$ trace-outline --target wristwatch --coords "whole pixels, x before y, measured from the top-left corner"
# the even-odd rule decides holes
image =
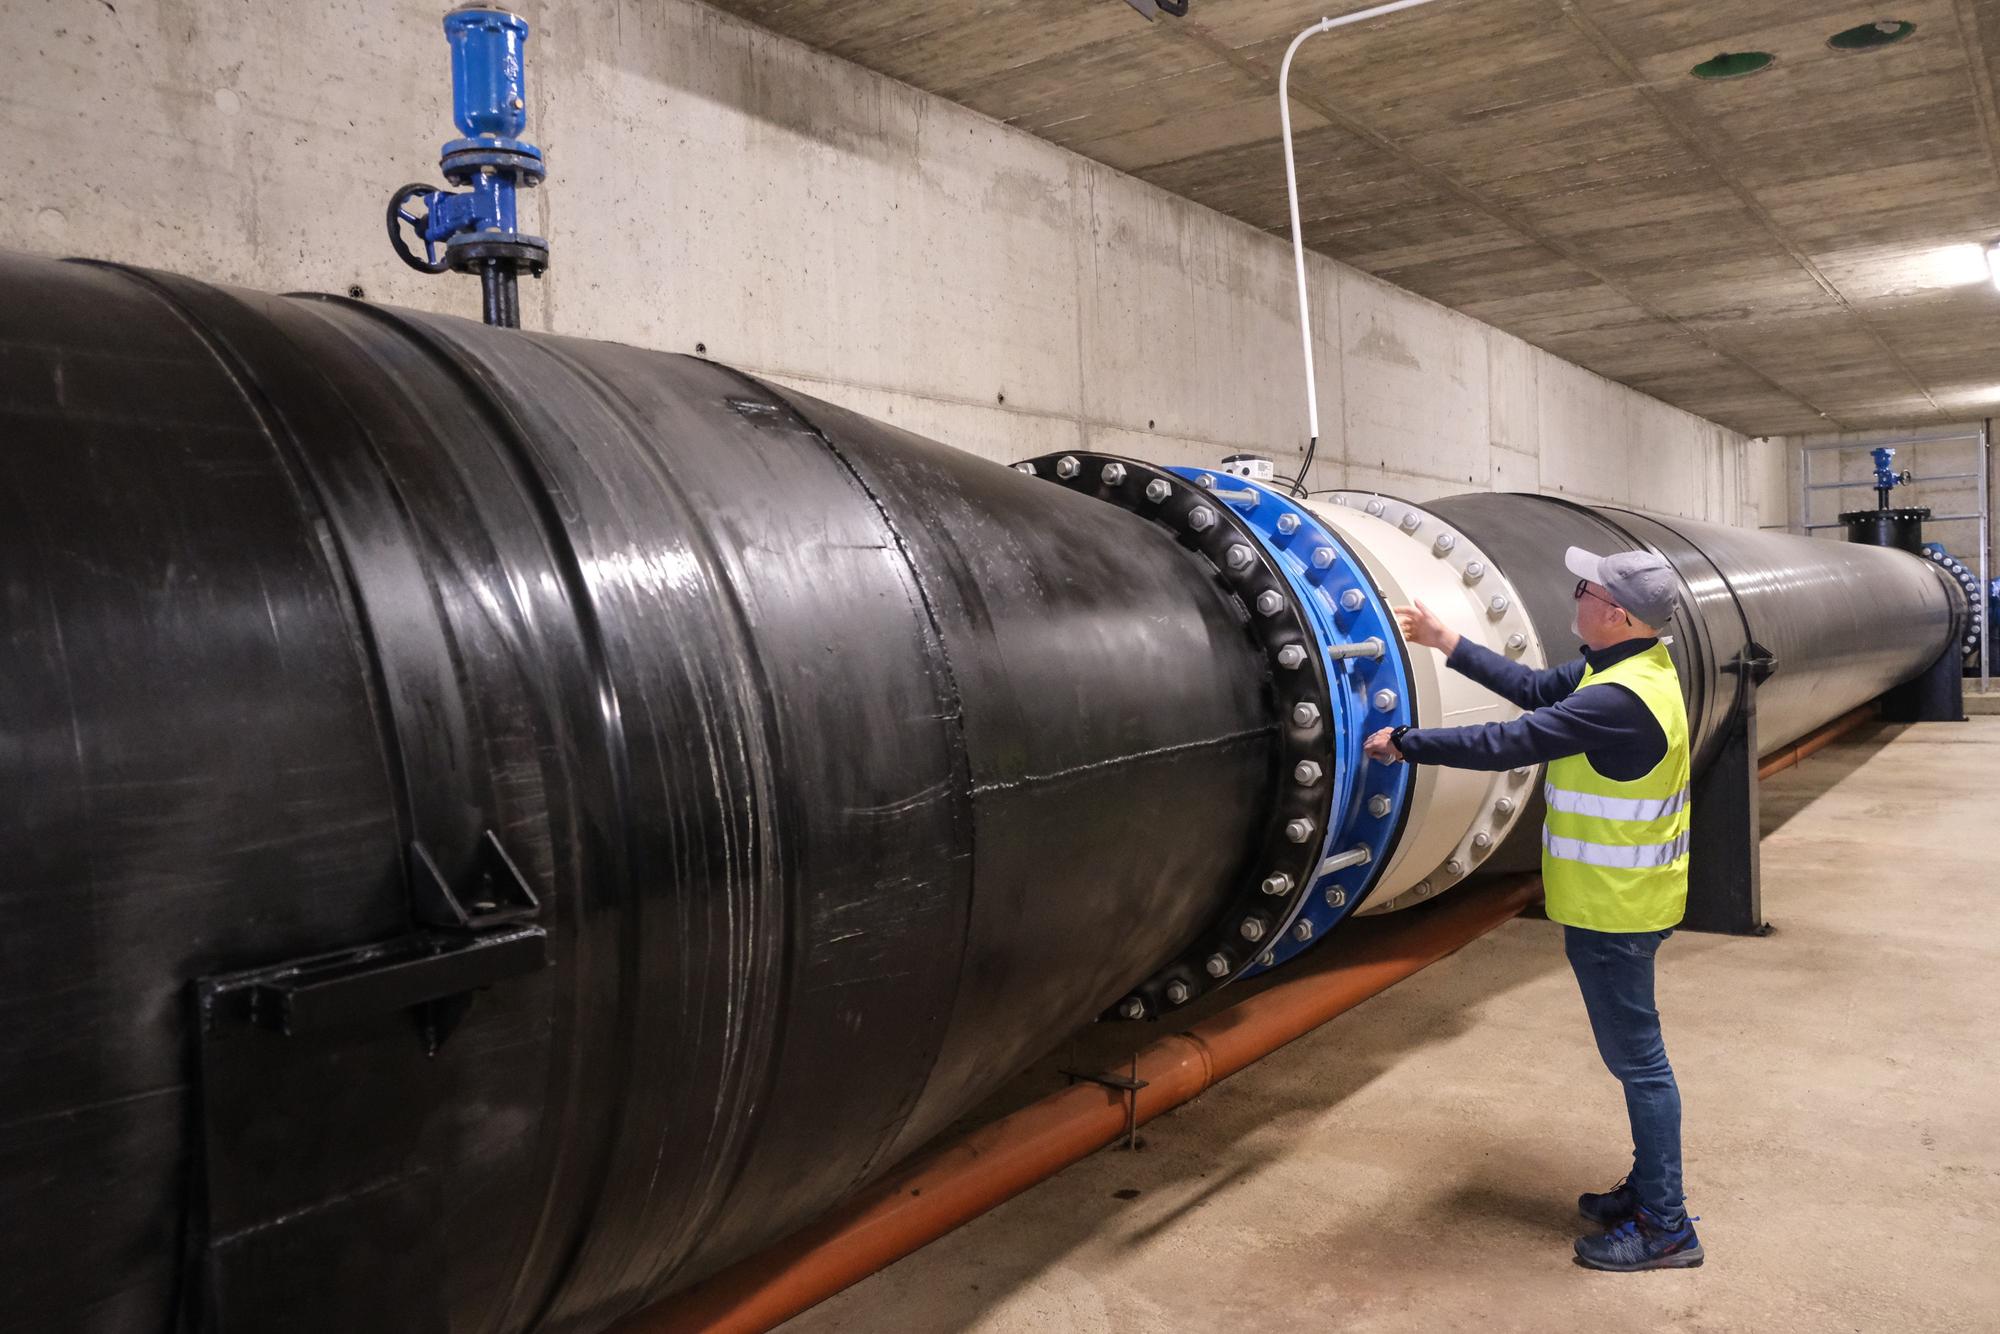
[[[1402,748],[1402,743],[1405,734],[1412,729],[1408,724],[1392,728],[1390,735],[1391,744],[1395,746],[1399,752]]]

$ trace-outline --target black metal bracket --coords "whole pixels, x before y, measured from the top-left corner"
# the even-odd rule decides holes
[[[460,930],[481,930],[508,923],[532,920],[539,914],[539,900],[492,830],[486,830],[479,841],[474,870],[475,883],[466,895],[456,894],[422,841],[412,841],[409,851],[413,912],[418,921],[429,926]]]
[[[1130,1075],[1121,1075],[1104,1072],[1089,1073],[1072,1069],[1060,1069],[1069,1085],[1081,1080],[1122,1093],[1126,1114],[1126,1128],[1125,1137],[1127,1150],[1136,1150],[1136,1102],[1138,1092],[1149,1085],[1136,1077],[1136,1052],[1131,1056]]]
[[[1771,932],[1761,913],[1759,750],[1757,735],[1757,688],[1777,670],[1777,661],[1767,648],[1750,641],[1734,661],[1722,665],[1721,671],[1739,674],[1744,684],[1736,719],[1723,738],[1722,748],[1704,772],[1692,782],[1688,902],[1682,924],[1684,930],[1743,935],[1763,935]]]

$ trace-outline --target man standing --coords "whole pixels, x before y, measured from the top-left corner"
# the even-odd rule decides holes
[[[1578,578],[1573,629],[1586,646],[1582,658],[1538,672],[1456,635],[1422,604],[1394,609],[1406,640],[1446,652],[1448,665],[1530,712],[1506,723],[1439,729],[1384,728],[1366,740],[1369,757],[1489,771],[1547,763],[1542,863],[1547,916],[1564,927],[1566,952],[1578,982],[1601,1056],[1624,1088],[1634,1145],[1632,1170],[1612,1191],[1581,1195],[1580,1213],[1609,1230],[1576,1239],[1575,1254],[1588,1267],[1621,1271],[1701,1265],[1704,1254],[1683,1204],[1679,1091],[1665,1051],[1655,999],[1655,953],[1683,917],[1687,888],[1690,759],[1688,723],[1675,667],[1659,634],[1672,614],[1677,578],[1664,560],[1648,552],[1621,552],[1603,558],[1572,546],[1565,563]]]

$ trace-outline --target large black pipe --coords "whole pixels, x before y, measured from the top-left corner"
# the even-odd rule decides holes
[[[1,1308],[11,1331],[250,1330],[590,1330],[792,1228],[904,1153],[1185,946],[1243,880],[1272,818],[1278,747],[1266,657],[1207,559],[1135,515],[702,361],[322,299],[271,298],[151,272],[0,258],[0,940]],[[450,968],[486,984],[470,1004],[433,995]]]

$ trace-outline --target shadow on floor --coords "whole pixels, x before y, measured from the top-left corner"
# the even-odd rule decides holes
[[[1767,837],[1855,772],[1904,731],[1906,725],[1883,723],[1878,720],[1865,724],[1788,769],[1759,782],[1759,816],[1762,836]]]

